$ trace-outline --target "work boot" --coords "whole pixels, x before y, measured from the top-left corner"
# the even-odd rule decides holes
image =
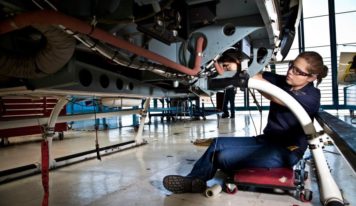
[[[229,117],[229,113],[223,113],[222,116],[222,118],[228,118]]]
[[[174,193],[200,193],[204,192],[207,186],[206,187],[206,182],[198,178],[187,177],[183,176],[175,175],[169,175],[165,177],[164,176],[163,183],[164,187],[168,190]]]

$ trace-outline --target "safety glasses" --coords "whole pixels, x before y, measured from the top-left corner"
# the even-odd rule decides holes
[[[313,74],[306,73],[302,71],[302,70],[295,66],[293,61],[290,61],[288,66],[289,70],[291,70],[294,75],[304,76],[309,77],[313,76]]]

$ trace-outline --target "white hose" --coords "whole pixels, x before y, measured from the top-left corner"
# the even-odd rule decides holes
[[[5,54],[0,56],[0,74],[1,76],[22,78],[26,78],[30,79],[43,77],[49,74],[52,74],[60,70],[71,58],[73,54],[75,49],[76,43],[75,39],[71,36],[67,34],[60,29],[54,26],[47,26],[35,25],[31,27],[33,27],[44,35],[46,42],[45,46],[39,51],[35,54],[29,56],[13,55],[9,55]]]
[[[213,197],[219,194],[220,192],[221,194],[222,189],[221,185],[217,184],[213,185],[213,186],[206,189],[205,192],[205,196],[208,197]]]
[[[301,124],[305,133],[305,134],[310,135],[317,133],[312,122],[309,116],[302,106],[291,96],[286,92],[278,87],[268,82],[254,79],[249,79],[248,83],[248,87],[254,89],[256,89],[263,92],[271,95],[275,97],[284,103],[294,114],[297,118]]]
[[[322,142],[320,142],[319,138],[308,139],[309,145],[313,145],[316,147],[310,149],[312,153],[314,159],[315,165],[319,179],[320,197],[321,202],[325,205],[331,202],[338,202],[343,206],[343,199],[340,191],[330,172],[324,155],[322,149]],[[313,137],[315,136],[316,132],[314,125],[309,116],[301,105],[292,97],[286,92],[274,85],[268,82],[254,79],[249,79],[248,83],[248,87],[254,89],[264,92],[275,97],[284,103],[294,114],[302,125],[305,134],[310,135]]]

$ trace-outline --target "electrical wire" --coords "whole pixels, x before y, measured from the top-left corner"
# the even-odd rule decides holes
[[[250,91],[252,90],[248,88],[249,89],[247,89],[249,93],[250,93],[254,100],[254,104],[255,103],[257,107],[260,112],[261,120],[262,122],[262,116],[261,111],[262,113],[261,107],[260,107],[258,102],[255,96],[255,93]],[[255,129],[255,134],[258,135],[257,129],[253,118],[251,113],[251,109],[249,107],[249,115],[252,121],[254,129]],[[261,133],[261,128],[260,130],[260,135]]]
[[[214,109],[217,111],[217,108],[216,108],[212,98],[212,96],[210,96],[210,100],[212,104]],[[217,128],[219,128],[219,121],[220,117],[219,113],[217,113],[217,118],[218,120],[217,124]]]
[[[262,134],[262,111],[263,103],[262,98],[263,100],[262,95],[260,95],[260,102],[261,102],[259,111],[260,115],[260,134]]]
[[[212,160],[212,164],[214,164],[214,162],[216,150],[217,145],[219,137],[217,137],[215,141],[213,152],[211,162]],[[219,124],[220,121],[220,117],[218,112],[217,114],[217,121],[218,119],[217,124],[218,122],[217,127],[218,129],[219,127],[220,122]],[[215,106],[215,105],[212,99],[212,96],[210,96],[210,99],[212,104],[215,109],[217,109]],[[210,175],[212,172],[213,166],[210,171]]]

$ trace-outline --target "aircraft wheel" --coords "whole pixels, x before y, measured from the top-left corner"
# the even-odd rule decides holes
[[[238,189],[236,184],[232,183],[225,183],[225,192],[229,194],[233,194],[237,193]]]
[[[300,194],[300,200],[303,202],[310,202],[312,199],[312,191],[308,189],[303,190]]]

